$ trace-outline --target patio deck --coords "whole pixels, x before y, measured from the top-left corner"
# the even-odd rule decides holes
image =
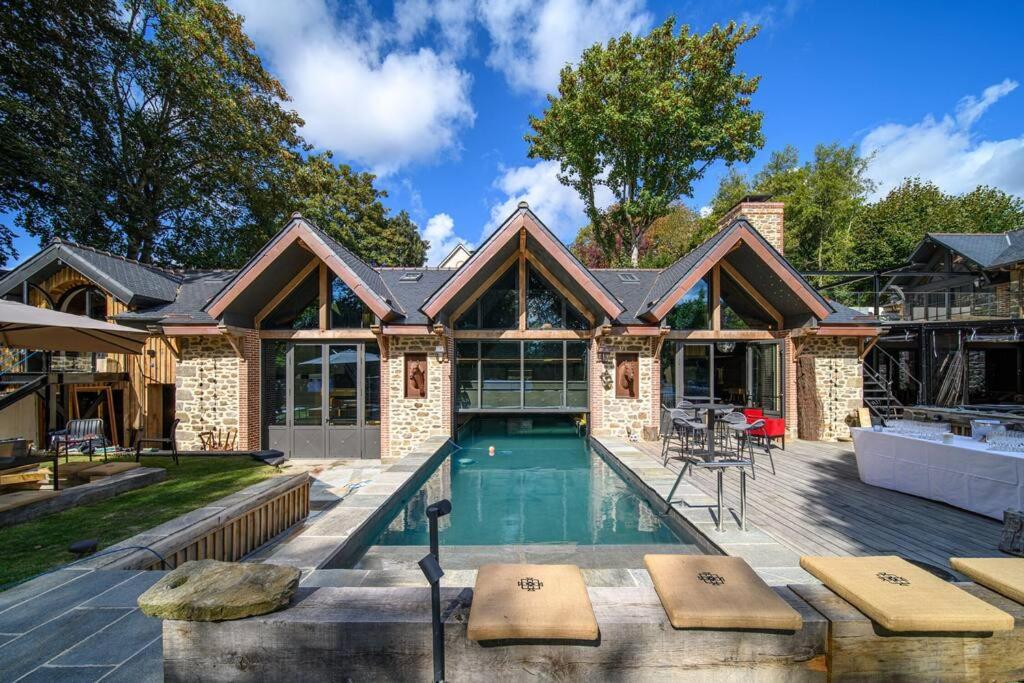
[[[1001,556],[998,546],[1002,525],[997,521],[944,504],[864,484],[859,480],[852,444],[794,441],[787,443],[786,450],[773,450],[777,475],[772,477],[768,457],[757,455],[757,479],[747,478],[747,519],[797,553],[816,555],[849,555],[894,554],[949,569],[949,558],[955,556]],[[687,479],[707,494],[715,496],[715,475],[707,471],[697,471]],[[738,508],[739,477],[731,473],[725,477],[727,505]],[[660,442],[640,442],[640,449],[660,463]],[[675,473],[680,469],[680,461],[674,460],[668,465]]]

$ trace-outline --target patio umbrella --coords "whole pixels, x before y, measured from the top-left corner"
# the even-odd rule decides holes
[[[16,348],[50,351],[99,352],[141,354],[148,332],[86,317],[27,305],[20,303],[0,300],[0,345]]]

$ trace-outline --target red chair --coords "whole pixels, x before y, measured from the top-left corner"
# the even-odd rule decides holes
[[[774,439],[781,439],[781,449],[785,451],[785,422],[784,418],[778,417],[764,417],[762,409],[756,408],[748,408],[743,410],[743,413],[746,418],[748,423],[752,423],[759,419],[763,419],[765,423],[764,427],[760,429],[752,431],[751,434],[765,439],[770,447]]]

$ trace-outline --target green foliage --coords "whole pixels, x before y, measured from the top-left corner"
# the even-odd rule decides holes
[[[297,131],[302,119],[282,105],[289,99],[281,84],[264,69],[238,17],[219,0],[86,0],[78,4],[17,0],[7,3],[0,24],[0,130],[5,148],[0,173],[0,209],[15,214],[16,225],[43,241],[58,236],[144,261],[187,266],[238,266],[297,209],[314,214],[322,227],[371,261],[420,265],[426,249],[406,215],[388,217],[370,174],[354,174],[324,154],[312,155]],[[0,232],[0,256],[10,256],[11,250]]]
[[[576,190],[584,201],[594,239],[608,262],[614,262],[618,253],[630,254],[633,265],[638,264],[641,238],[656,219],[669,213],[673,202],[692,193],[692,187],[713,161],[748,161],[762,144],[761,113],[750,110],[750,96],[756,91],[759,79],[735,71],[736,49],[757,35],[757,29],[730,23],[699,36],[683,25],[676,36],[674,19],[670,19],[646,36],[625,35],[586,49],[577,67],[567,66],[562,70],[558,96],[548,96],[548,107],[540,118],[531,116],[530,157],[560,161],[560,181]],[[601,185],[612,192],[616,204],[604,211],[597,206],[595,197]]]

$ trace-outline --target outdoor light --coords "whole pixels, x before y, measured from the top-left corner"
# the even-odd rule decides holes
[[[716,348],[719,352],[724,353],[731,353],[735,348],[735,342],[731,341],[721,341],[716,343]]]
[[[434,679],[435,683],[444,681],[444,631],[441,619],[440,596],[440,587],[439,583],[444,574],[439,562],[439,542],[438,519],[449,514],[452,509],[451,503],[447,498],[442,500],[427,507],[426,512],[429,524],[430,553],[422,558],[418,564],[431,586]]]
[[[445,346],[439,344],[439,345],[435,346],[434,351],[435,356],[439,363],[443,363],[445,356]]]

